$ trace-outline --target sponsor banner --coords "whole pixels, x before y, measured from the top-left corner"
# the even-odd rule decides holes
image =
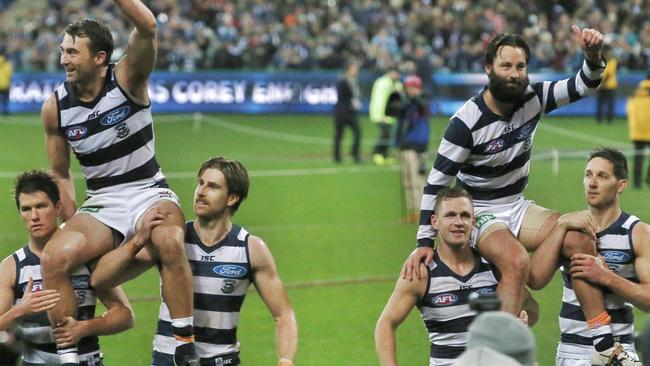
[[[190,73],[178,72],[154,72],[150,78],[149,91],[155,113],[190,113],[194,112],[259,114],[264,113],[300,114],[306,113],[330,114],[337,99],[335,85],[339,73],[333,71],[311,72],[235,72],[215,71]],[[488,80],[486,75],[477,73],[455,74],[441,74],[432,74],[433,92],[430,107],[432,114],[452,115],[468,99],[481,90]],[[43,102],[64,79],[64,73],[26,72],[14,73],[10,95],[10,112],[39,112]],[[641,72],[619,75],[619,88],[617,92],[616,111],[617,116],[625,116],[625,101],[644,76]],[[553,115],[593,115],[595,110],[595,97],[589,97],[554,111]],[[362,95],[362,113],[366,113],[373,81],[377,78],[378,74],[362,73],[359,82]],[[568,74],[543,73],[530,75],[530,81],[549,80],[558,80],[572,75]],[[119,113],[102,122],[109,124],[118,122],[120,117]],[[83,134],[82,130],[70,133]]]

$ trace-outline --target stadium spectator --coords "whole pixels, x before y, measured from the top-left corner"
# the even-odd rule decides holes
[[[521,320],[508,313],[499,311],[490,311],[478,315],[469,328],[469,338],[467,342],[467,351],[452,365],[457,366],[500,365],[509,365],[536,366],[536,345],[533,333]],[[508,356],[503,362],[497,355]],[[497,353],[489,352],[488,349]]]
[[[601,84],[598,90],[597,99],[597,109],[596,116],[598,124],[602,122],[604,113],[608,123],[612,123],[615,112],[616,90],[618,85],[617,78],[617,66],[618,62],[610,46],[606,46],[604,49],[604,56],[607,60],[607,64],[603,73]]]
[[[440,191],[439,199],[436,203],[436,214],[431,217],[431,223],[438,231],[440,240],[439,249],[429,265],[420,264],[420,269],[427,274],[416,281],[410,281],[400,278],[377,323],[375,333],[376,351],[382,366],[390,366],[397,365],[395,338],[397,327],[404,321],[413,308],[417,307],[427,328],[431,345],[430,365],[450,365],[465,350],[468,327],[477,313],[469,307],[469,294],[473,292],[486,293],[495,292],[497,284],[497,276],[493,272],[493,267],[470,246],[470,238],[475,222],[471,197],[464,190],[457,188],[447,188]],[[535,301],[529,301],[530,317],[536,319],[537,308]],[[522,311],[522,318],[528,317],[527,313]]]
[[[399,149],[401,177],[404,191],[407,215],[406,222],[416,224],[419,211],[419,206],[425,181],[427,153],[430,133],[429,121],[430,117],[429,106],[423,94],[423,82],[417,75],[409,75],[404,82],[406,98],[403,114],[398,117],[396,136],[396,144]]]
[[[540,117],[561,106],[580,99],[597,89],[605,64],[602,55],[603,35],[595,29],[582,29],[573,25],[574,42],[584,51],[585,60],[577,75],[561,81],[529,83],[526,67],[531,55],[530,48],[520,36],[505,34],[495,35],[485,50],[485,70],[490,81],[485,89],[467,102],[453,116],[441,143],[423,195],[417,247],[404,265],[403,277],[424,276],[419,270],[419,261],[426,258],[426,265],[432,258],[435,233],[428,221],[434,210],[436,193],[456,179],[457,186],[467,189],[474,199],[477,216],[477,247],[482,256],[496,265],[502,275],[499,285],[499,294],[505,311],[518,315],[529,275],[530,260],[526,251],[535,251],[557,223],[559,215],[524,199],[522,192],[526,186],[530,167],[530,150]],[[615,351],[614,341],[601,290],[577,277],[572,285],[587,317],[593,326],[591,330],[595,349],[598,353]],[[568,257],[576,253],[595,253],[594,238],[571,230],[567,235],[563,249]]]
[[[297,327],[294,313],[277,272],[273,257],[265,243],[258,237],[250,235],[246,230],[231,221],[233,215],[247,196],[249,185],[248,175],[243,165],[237,161],[216,157],[204,162],[198,172],[194,201],[195,220],[186,222],[185,250],[191,263],[194,279],[194,305],[195,325],[198,329],[196,339],[202,346],[198,348],[202,365],[239,365],[239,342],[235,339],[240,310],[249,286],[252,282],[276,321],[276,329],[278,366],[291,366],[297,349]],[[147,236],[143,235],[103,257],[100,264],[105,271],[96,271],[93,275],[93,284],[103,287],[112,286],[132,278],[155,264],[146,241]],[[172,366],[174,349],[167,306],[162,302],[158,326],[154,342],[153,365]]]
[[[356,61],[352,61],[347,64],[344,73],[339,78],[336,84],[337,98],[337,102],[334,108],[334,160],[337,164],[341,162],[341,142],[345,128],[349,126],[353,135],[353,141],[351,149],[351,155],[356,163],[361,163],[360,149],[361,131],[358,116],[358,112],[361,107],[360,91],[358,83],[359,65]]]
[[[183,2],[174,0],[151,2],[161,30],[159,36],[161,56],[170,51],[178,51],[174,57],[184,58],[183,49],[196,50],[189,60],[188,67],[195,63],[197,68],[262,68],[285,67],[284,60],[293,44],[292,36],[302,39],[299,52],[309,55],[305,63],[297,63],[302,68],[341,68],[344,60],[354,57],[359,60],[365,69],[377,71],[411,56],[408,43],[413,42],[422,45],[438,70],[481,72],[481,52],[488,39],[502,30],[509,32],[520,30],[533,49],[551,43],[555,49],[552,53],[537,55],[529,66],[531,70],[551,69],[563,72],[573,69],[579,61],[570,44],[570,24],[578,19],[586,19],[583,25],[604,30],[608,34],[621,69],[644,70],[650,57],[650,3],[631,0],[614,2],[594,1],[560,3],[506,0],[495,2],[448,1],[444,2],[387,2],[378,0],[327,2],[306,2],[294,7],[278,0],[206,1]],[[36,3],[15,0],[0,16],[0,32],[8,33],[9,57],[17,69],[32,68],[56,70],[58,44],[57,29],[88,14],[82,2],[45,2],[35,12]],[[127,32],[126,24],[112,21],[110,0],[95,0],[91,11],[98,21],[114,24],[116,33]],[[158,67],[182,67],[183,63],[166,64],[166,58],[160,57]],[[214,39],[206,43],[206,34]],[[124,44],[127,40],[118,40],[116,44]],[[35,22],[33,14],[40,14]]]
[[[633,305],[645,312],[650,311],[650,273],[645,269],[650,263],[650,255],[645,244],[650,240],[650,225],[642,222],[635,216],[623,211],[620,206],[620,197],[628,186],[627,160],[621,152],[607,148],[593,150],[587,161],[583,183],[590,218],[597,230],[598,242],[598,256],[583,254],[576,254],[570,258],[570,267],[565,264],[563,271],[564,284],[559,323],[561,334],[556,365],[607,365],[640,366],[634,343],[634,322]],[[616,325],[614,332],[617,341],[613,355],[618,353],[619,364],[615,362],[611,354],[593,353],[592,342],[588,324],[581,309],[581,304],[575,296],[571,284],[577,277],[607,289],[606,304],[611,314],[611,322]]]
[[[375,164],[380,165],[389,164],[394,160],[389,155],[390,139],[393,127],[397,120],[396,116],[400,115],[402,110],[402,98],[403,88],[400,79],[400,74],[396,66],[394,65],[389,67],[383,75],[374,81],[370,98],[369,113],[370,120],[378,127],[378,134],[377,141],[373,149],[373,160]]]
[[[57,216],[61,207],[58,187],[49,174],[41,171],[28,171],[18,176],[14,188],[15,201],[20,215],[28,231],[29,237],[28,244],[17,250],[0,264],[0,331],[9,331],[15,326],[23,336],[22,355],[22,365],[59,365],[59,358],[56,345],[79,344],[79,358],[83,366],[103,365],[97,336],[115,334],[133,327],[133,313],[127,298],[120,286],[105,291],[95,290],[90,285],[90,274],[91,266],[83,265],[73,271],[71,277],[75,284],[74,295],[79,303],[77,319],[67,318],[54,330],[50,327],[46,312],[60,299],[60,294],[55,290],[44,288],[41,274],[40,257],[49,240],[58,229]],[[100,300],[108,311],[101,317],[95,317],[96,298]]]
[[[4,50],[0,49],[0,108],[5,116],[9,114],[10,90],[13,71],[13,67],[10,61],[6,58]]]
[[[650,72],[646,77],[646,79],[641,81],[636,90],[634,95],[629,99],[627,107],[629,132],[634,148],[634,159],[633,182],[634,188],[641,188],[643,180],[642,176],[645,148],[650,146]],[[650,186],[650,165],[646,172],[645,182]]]
[[[129,37],[125,55],[115,64],[109,63],[113,47],[111,30],[94,20],[80,20],[66,27],[61,46],[61,63],[66,73],[66,81],[44,102],[41,115],[46,135],[46,152],[61,192],[61,216],[66,225],[52,236],[42,255],[42,268],[45,287],[58,290],[62,298],[47,314],[54,325],[75,314],[77,306],[69,276],[71,270],[101,256],[132,237],[141,224],[142,215],[149,210],[164,209],[171,217],[153,230],[151,238],[159,265],[162,287],[162,296],[170,310],[173,333],[176,337],[176,364],[181,365],[192,364],[197,358],[193,341],[191,272],[183,248],[184,220],[177,196],[169,189],[162,171],[155,158],[153,124],[147,81],[155,63],[157,26],[155,17],[147,7],[138,0],[115,0],[112,11],[123,15],[134,28]],[[76,211],[76,196],[70,168],[70,150],[75,153],[86,179],[86,202]],[[59,349],[63,365],[78,365],[76,344]]]

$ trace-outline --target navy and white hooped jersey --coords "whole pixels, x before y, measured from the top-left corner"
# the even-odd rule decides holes
[[[577,101],[599,86],[603,69],[591,66],[585,62],[578,74],[566,80],[537,82],[529,85],[522,99],[516,105],[511,116],[499,116],[492,112],[485,102],[483,96],[485,89],[465,103],[452,117],[438,149],[437,155],[423,192],[419,226],[417,237],[419,245],[430,245],[436,235],[429,221],[434,208],[437,193],[443,188],[451,185],[452,181],[456,178],[456,185],[468,191],[474,200],[482,201],[486,204],[496,204],[513,202],[519,198],[527,185],[530,166],[531,148],[540,118],[544,115],[563,105]]]
[[[475,259],[475,268],[465,276],[460,276],[453,272],[440,258],[437,251],[428,269],[429,275],[427,287],[427,292],[417,305],[429,334],[430,347],[430,366],[449,365],[464,351],[469,337],[468,328],[476,315],[475,311],[471,310],[469,304],[469,295],[474,292],[483,293],[491,293],[496,291],[498,281],[490,264],[472,248]]]
[[[193,226],[193,220],[186,223],[185,248],[193,275],[194,303],[193,313],[196,351],[203,360],[239,351],[239,343],[236,336],[241,307],[252,279],[248,242],[249,232],[233,223],[231,230],[221,242],[213,246],[207,246],[202,243]],[[169,311],[165,303],[161,302],[158,326],[154,341],[154,352],[174,355],[175,345]]]
[[[55,90],[59,121],[59,130],[74,151],[86,179],[88,195],[103,193],[102,188],[128,184],[135,187],[150,187],[165,178],[155,158],[153,122],[150,105],[143,106],[135,102],[118,84],[113,73],[114,65],[110,65],[103,88],[95,100],[91,102],[83,102],[77,98],[71,85],[66,81]]]
[[[52,329],[46,311],[32,315],[23,317],[18,326],[23,333],[25,341],[25,349],[23,353],[23,360],[28,363],[39,364],[60,364],[52,334]],[[16,280],[14,286],[14,304],[20,303],[29,281],[30,276],[33,280],[32,292],[43,290],[43,284],[41,272],[40,258],[30,251],[29,247],[25,246],[11,254],[16,264]],[[77,301],[79,320],[87,320],[95,317],[96,295],[90,284],[90,270],[85,266],[81,266],[72,272],[70,277]],[[80,340],[78,347],[80,360],[92,365],[99,352],[98,336],[90,336]]]
[[[632,239],[632,230],[639,221],[637,217],[623,212],[616,221],[606,229],[597,234],[598,244],[598,251],[605,259],[609,268],[622,277],[634,282],[639,283],[634,264],[635,259],[634,246]],[[575,353],[581,349],[580,347],[562,347],[566,345],[583,346],[585,355],[589,356],[592,348],[592,338],[580,304],[572,288],[569,274],[563,267],[562,274],[564,284],[562,302],[559,319],[559,323],[561,334],[560,346],[558,352],[570,350]],[[634,323],[633,312],[633,305],[612,292],[605,290],[605,306],[612,319],[612,327],[615,338],[622,343],[633,344]]]

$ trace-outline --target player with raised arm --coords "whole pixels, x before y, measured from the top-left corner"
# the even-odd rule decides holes
[[[81,20],[67,26],[61,44],[61,65],[65,68],[66,80],[43,104],[41,115],[45,130],[47,155],[54,175],[61,189],[61,216],[66,225],[53,236],[43,253],[42,262],[45,287],[60,292],[61,300],[48,313],[53,326],[75,313],[76,306],[69,277],[70,270],[105,254],[130,238],[139,226],[142,215],[152,208],[164,209],[170,215],[163,225],[156,226],[152,233],[153,254],[158,262],[162,281],[162,295],[170,310],[172,330],[176,340],[176,362],[180,365],[197,360],[193,342],[191,272],[183,250],[184,218],[176,195],[168,187],[155,157],[153,123],[147,83],[156,59],[156,18],[140,0],[114,0],[116,7],[135,26],[129,37],[125,56],[114,64],[110,63],[113,46],[111,32],[107,27],[93,20]],[[70,149],[74,152],[86,179],[86,201],[77,209],[73,180],[70,170]],[[75,346],[59,350],[64,364],[77,364],[77,351]]]

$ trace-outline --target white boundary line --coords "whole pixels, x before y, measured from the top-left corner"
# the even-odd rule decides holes
[[[540,129],[553,133],[564,136],[570,137],[587,142],[589,142],[607,146],[623,148],[629,148],[631,144],[629,143],[625,143],[596,136],[579,132],[573,131],[563,128],[551,125],[544,123],[539,124]]]

